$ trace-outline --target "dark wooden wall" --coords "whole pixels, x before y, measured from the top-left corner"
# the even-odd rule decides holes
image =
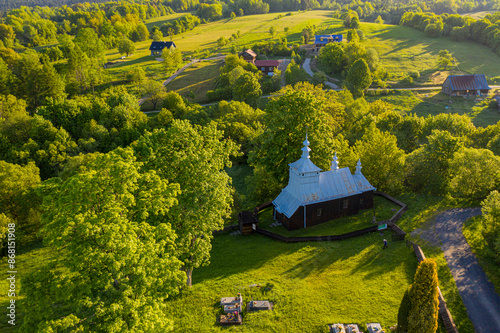
[[[335,219],[340,217],[353,215],[358,213],[360,209],[373,208],[373,190],[362,194],[342,198],[309,205],[306,206],[306,227],[309,227]],[[296,230],[304,227],[304,207],[300,206],[292,216],[288,218],[283,214],[276,212],[276,219],[280,221],[288,230]],[[347,208],[344,208],[344,202],[347,201]]]

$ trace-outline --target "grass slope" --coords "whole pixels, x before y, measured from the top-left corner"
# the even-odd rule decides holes
[[[420,72],[432,71],[433,72],[437,70],[437,58],[440,50],[447,49],[458,61],[458,68],[465,73],[471,73],[484,74],[488,77],[500,76],[499,56],[487,47],[478,43],[470,42],[457,42],[447,37],[443,37],[433,38],[427,37],[424,33],[408,27],[392,25],[384,25],[373,23],[362,23],[362,30],[364,30],[368,38],[365,43],[366,47],[372,47],[376,49],[380,58],[381,64],[392,73],[399,73],[406,74],[416,70]]]
[[[204,61],[193,65],[188,68],[167,85],[167,91],[175,91],[181,95],[186,96],[192,91],[195,95],[195,99],[188,98],[190,102],[207,102],[206,94],[208,90],[212,90],[215,89],[215,83],[220,74],[219,70],[223,64],[221,60],[216,61]]]
[[[365,96],[367,100],[371,102],[380,99],[393,105],[394,109],[402,114],[410,113],[425,117],[430,115],[434,116],[443,113],[448,113],[466,115],[471,119],[475,126],[481,127],[485,127],[489,125],[496,124],[500,119],[500,113],[490,108],[482,101],[477,101],[473,98],[453,97],[450,105],[448,96],[437,91],[426,92],[410,91],[393,91],[386,95],[373,96],[369,94]]]

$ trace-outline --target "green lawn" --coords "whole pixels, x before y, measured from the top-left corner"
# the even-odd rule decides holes
[[[7,323],[6,310],[10,300],[8,293],[9,287],[7,278],[9,275],[7,272],[7,257],[1,258],[0,283],[0,303],[2,318],[0,321],[0,332],[17,332],[22,322],[23,312],[29,311],[29,309],[24,308],[22,302],[24,298],[24,295],[19,295],[23,279],[26,275],[39,269],[50,262],[57,259],[58,253],[55,253],[48,248],[42,247],[41,241],[27,246],[24,246],[20,243],[16,243],[16,267],[17,271],[16,278],[16,293],[18,297],[15,298],[16,302],[16,326],[12,326]]]
[[[195,102],[200,103],[207,102],[206,94],[208,90],[215,90],[215,82],[220,74],[219,70],[224,63],[220,60],[216,61],[205,61],[196,63],[188,68],[167,85],[167,91],[175,91],[181,95],[188,97],[188,93],[192,92],[196,95],[194,99],[190,98],[187,99],[191,102]]]
[[[493,249],[489,247],[482,233],[484,228],[483,223],[483,216],[477,216],[465,222],[463,229],[463,233],[467,241],[477,258],[479,263],[485,272],[488,278],[493,284],[498,294],[500,294],[500,267],[495,259],[494,261],[495,254]]]
[[[365,324],[369,322],[379,322],[386,328],[396,323],[397,310],[403,293],[413,279],[417,263],[413,254],[404,242],[391,243],[388,249],[382,251],[382,237],[377,232],[347,241],[288,244],[281,243],[259,235],[241,236],[219,235],[214,239],[210,266],[196,270],[193,275],[194,286],[180,297],[167,303],[175,319],[175,332],[218,332],[227,330],[237,332],[326,332],[326,325],[339,322]],[[245,301],[267,299],[275,303],[274,311],[248,314],[244,313],[243,325],[229,329],[218,327],[214,322],[221,311],[218,303],[223,296],[234,296],[240,291]]]
[[[441,113],[454,113],[462,115],[466,115],[471,119],[475,126],[481,127],[485,127],[489,125],[496,124],[500,119],[500,113],[496,110],[489,108],[485,102],[481,101],[476,102],[474,98],[452,97],[452,102],[450,105],[448,96],[438,91],[425,92],[411,91],[392,91],[387,95],[372,96],[369,92],[366,96],[367,101],[373,101],[379,99],[386,101],[394,106],[394,110],[404,114],[414,114],[425,117],[430,115],[434,116]]]
[[[386,220],[393,216],[396,211],[401,207],[380,196],[374,196],[374,208],[364,210],[360,210],[359,214],[330,221],[305,229],[289,231],[283,226],[275,227],[268,226],[274,222],[272,208],[267,208],[259,213],[259,227],[267,229],[275,233],[288,237],[302,237],[311,236],[334,235],[339,235],[366,228],[373,226],[372,220],[374,213],[378,221]]]

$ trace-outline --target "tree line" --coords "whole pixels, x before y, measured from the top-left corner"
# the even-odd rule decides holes
[[[444,36],[450,36],[453,40],[460,41],[472,41],[486,45],[500,55],[500,11],[493,14],[487,14],[483,19],[477,20],[473,18],[456,14],[451,15],[445,14],[437,15],[433,13],[428,13],[408,12],[403,15],[400,24],[406,26],[425,32],[425,34],[431,37]]]

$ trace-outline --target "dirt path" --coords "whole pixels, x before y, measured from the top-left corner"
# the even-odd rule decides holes
[[[469,208],[465,209],[451,209],[437,216],[434,227],[429,229],[429,233],[434,233],[441,242],[441,247],[456,284],[461,297],[477,333],[494,332],[500,332],[500,298],[493,286],[488,280],[483,270],[479,265],[466,240],[462,233],[463,223],[468,219],[474,216],[481,214],[481,208]],[[427,234],[417,230],[413,233],[418,234],[425,237]],[[426,236],[433,244],[431,234]]]

